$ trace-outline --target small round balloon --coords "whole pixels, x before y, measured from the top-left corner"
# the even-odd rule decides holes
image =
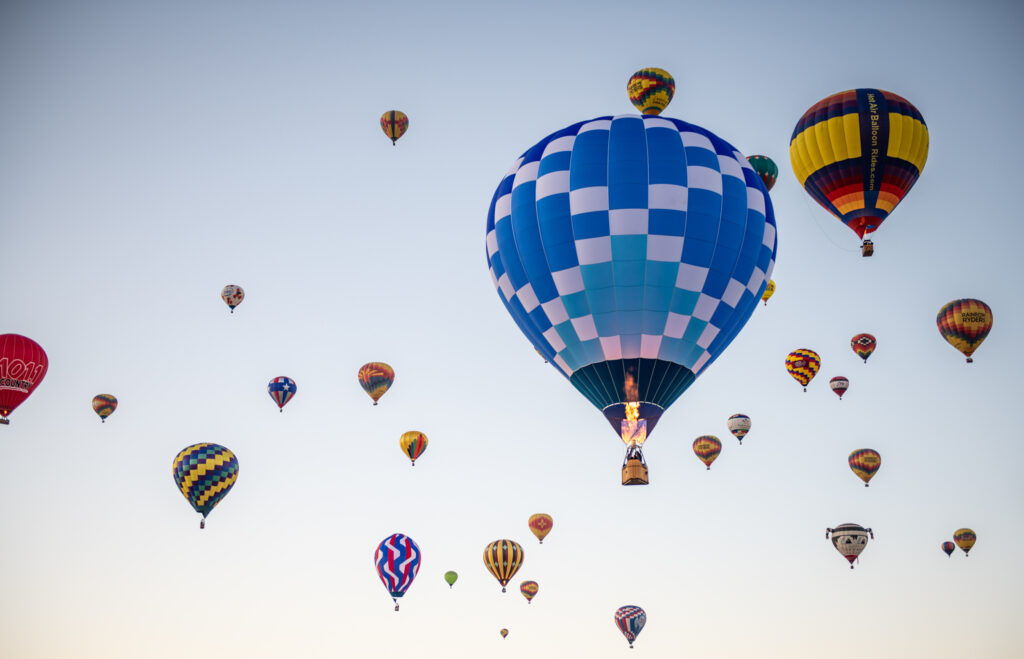
[[[802,385],[805,392],[808,384],[813,378],[820,368],[821,364],[820,356],[815,351],[807,349],[801,348],[790,353],[787,357],[785,363],[786,368],[790,375]]]
[[[423,454],[427,447],[428,443],[427,437],[421,432],[413,430],[403,433],[400,438],[400,448],[410,459],[413,467],[415,465],[415,461]]]
[[[852,471],[865,482],[865,487],[869,487],[869,482],[881,466],[881,459],[880,454],[872,449],[857,449],[850,454],[848,458],[848,464]]]
[[[869,538],[873,539],[873,531],[869,528],[865,528],[857,524],[847,523],[833,528],[826,529],[826,540],[831,533],[831,540],[834,546],[850,563],[850,568],[854,569],[854,562],[864,550]]]
[[[753,168],[769,191],[774,187],[779,173],[778,167],[772,159],[763,155],[752,155],[747,158]]]
[[[873,335],[866,333],[861,333],[854,336],[851,340],[851,347],[856,354],[866,363],[868,359],[874,351],[876,347],[876,339]]]
[[[537,581],[523,581],[520,586],[520,592],[527,600],[529,604],[539,591],[539,586]]]
[[[444,580],[449,585],[450,589],[458,579],[458,574],[454,571],[447,571],[444,575]]]
[[[849,380],[843,376],[835,376],[830,381],[830,387],[833,392],[837,394],[841,401],[842,397],[849,388]]]
[[[973,363],[972,355],[990,333],[993,322],[992,309],[982,301],[974,299],[960,299],[948,303],[941,308],[937,316],[936,323],[941,335],[947,342],[966,356],[967,363]]]
[[[279,376],[270,381],[268,385],[268,393],[272,399],[278,406],[280,412],[283,412],[283,408],[294,396],[297,392],[297,386],[293,379],[283,376]]]
[[[698,458],[706,465],[707,470],[710,470],[712,463],[717,459],[722,449],[722,445],[718,437],[707,435],[698,437],[693,444],[693,449]]]
[[[380,124],[382,129],[386,136],[392,140],[393,145],[407,131],[409,124],[409,120],[406,114],[397,110],[391,110],[384,113],[380,119]]]
[[[510,631],[506,628],[502,628],[499,632],[503,639],[507,637]]]
[[[761,298],[765,306],[767,305],[767,301],[772,297],[775,291],[776,286],[773,280],[769,280],[763,293]]]
[[[105,422],[106,418],[108,417],[116,410],[118,402],[115,396],[108,394],[99,394],[94,397],[92,401],[92,407],[95,413],[101,418],[101,422]]]
[[[961,528],[954,532],[954,541],[959,548],[967,555],[975,543],[977,538],[975,532],[968,528]]]
[[[244,290],[239,286],[231,284],[225,286],[222,290],[221,295],[222,299],[229,307],[232,313],[237,306],[240,305],[244,298]]]
[[[539,513],[529,516],[528,525],[531,531],[538,539],[541,545],[545,537],[549,534],[553,527],[553,518],[549,515],[545,513]]]
[[[735,414],[730,416],[727,422],[727,426],[730,431],[738,440],[741,446],[743,438],[748,434],[751,427],[751,422],[750,417],[744,414]]]
[[[671,101],[674,95],[675,81],[667,71],[659,68],[647,68],[639,70],[631,76],[627,85],[627,93],[632,104],[645,115],[659,115]]]
[[[942,543],[941,549],[946,553],[947,557],[950,557],[955,550],[955,546],[953,542],[947,541]]]
[[[357,376],[360,385],[371,398],[375,407],[379,400],[388,390],[392,385],[395,379],[395,372],[391,366],[382,362],[369,362],[360,367]]]

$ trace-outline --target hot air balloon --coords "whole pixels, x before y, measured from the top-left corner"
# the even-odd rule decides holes
[[[92,400],[92,407],[95,413],[100,417],[102,422],[116,410],[118,402],[115,396],[108,394],[98,394]]]
[[[627,83],[627,93],[630,101],[642,114],[653,116],[659,115],[671,101],[674,95],[675,81],[667,71],[659,68],[645,68],[633,74]]]
[[[268,385],[268,393],[277,405],[280,412],[283,412],[283,408],[293,397],[297,391],[297,386],[295,382],[289,378],[284,376],[273,378]]]
[[[458,574],[454,571],[447,571],[444,575],[444,580],[451,588],[458,579]]]
[[[482,557],[486,567],[497,580],[502,587],[502,592],[506,592],[507,584],[520,568],[525,556],[523,549],[518,543],[507,539],[501,539],[493,542],[486,546]]]
[[[943,542],[941,548],[946,553],[947,557],[951,556],[955,550],[955,546],[953,542],[945,541],[947,542]]]
[[[641,448],[663,413],[727,347],[750,318],[775,266],[776,230],[771,201],[749,162],[732,146],[703,128],[674,119],[646,115],[603,117],[574,124],[543,139],[519,158],[495,191],[488,214],[486,240],[487,262],[501,301],[524,334],[564,377],[601,411],[628,448],[622,471],[624,485],[649,482]]]
[[[838,395],[841,401],[843,394],[849,389],[849,380],[842,376],[835,376],[830,381],[830,387],[834,393]]]
[[[506,628],[502,628],[499,632],[503,639],[507,637],[510,631]]]
[[[794,174],[809,195],[862,238],[877,229],[914,185],[927,160],[929,141],[928,129],[919,111],[905,99],[890,92],[874,89],[855,89],[832,95],[813,105],[797,123],[791,139],[790,154]],[[872,247],[866,239],[861,251],[864,256],[870,256]]]
[[[645,612],[641,607],[633,605],[626,605],[617,609],[614,615],[615,623],[628,642],[631,649],[633,647],[633,643],[646,624],[646,616]]]
[[[861,333],[854,336],[851,340],[851,346],[854,352],[866,362],[868,358],[872,354],[876,347],[876,340],[873,335],[865,333]]]
[[[535,581],[523,581],[520,586],[520,592],[527,600],[530,603],[539,590],[539,584]]]
[[[28,398],[45,376],[48,368],[48,361],[45,351],[35,341],[18,334],[0,334],[0,424],[9,425],[8,416],[23,402]]]
[[[208,515],[232,489],[238,477],[239,465],[237,458],[228,448],[212,443],[198,443],[181,450],[172,463],[172,474],[176,485],[195,510],[203,516],[199,528],[205,528],[205,520]]]
[[[761,298],[765,306],[767,305],[767,301],[772,297],[775,291],[776,286],[773,280],[769,280],[767,285],[763,293]]]
[[[865,487],[869,487],[869,482],[881,466],[881,458],[879,453],[871,449],[858,449],[850,453],[848,459],[848,463],[852,471],[865,482]]]
[[[853,563],[865,548],[869,537],[873,540],[873,531],[856,524],[846,523],[833,528],[826,529],[826,540],[830,533],[832,542],[835,547],[850,563],[850,569],[854,568]]]
[[[976,542],[976,535],[974,531],[968,528],[961,528],[954,532],[954,541],[959,548],[967,555]]]
[[[379,400],[392,385],[395,379],[395,373],[391,366],[382,362],[370,362],[360,367],[357,377],[361,386],[371,398],[375,407]]]
[[[222,289],[221,296],[224,301],[229,307],[232,313],[235,308],[240,305],[244,298],[244,290],[239,286],[231,284],[232,285],[227,285]]]
[[[380,122],[381,127],[386,136],[392,140],[393,145],[407,131],[409,124],[409,120],[406,114],[400,111],[394,110],[390,110],[381,115]]]
[[[812,350],[802,348],[793,351],[787,357],[785,363],[786,369],[792,377],[802,385],[805,392],[808,384],[813,378],[820,368],[821,363],[819,355]]]
[[[752,155],[747,158],[753,168],[769,191],[773,188],[778,176],[779,170],[775,162],[769,157],[762,155]]]
[[[718,438],[710,435],[705,435],[697,438],[693,443],[693,449],[698,458],[705,464],[708,470],[710,470],[711,463],[715,461],[722,449],[722,444]]]
[[[549,514],[539,513],[529,516],[528,525],[531,531],[538,539],[541,545],[544,539],[550,532],[553,527],[553,519]]]
[[[400,438],[400,446],[402,450],[410,459],[414,467],[416,459],[420,457],[427,448],[428,442],[427,436],[418,431],[409,431],[402,434]]]
[[[376,550],[374,560],[378,576],[395,602],[395,611],[399,610],[398,599],[404,595],[414,580],[420,567],[421,559],[421,551],[417,544],[409,537],[400,533],[395,533],[381,541]]]
[[[941,308],[937,316],[936,322],[941,335],[947,342],[966,356],[967,363],[973,363],[972,355],[992,330],[993,316],[991,308],[982,301],[974,299],[960,299],[948,303]]]
[[[743,438],[748,434],[751,427],[751,421],[749,416],[742,414],[735,414],[730,416],[727,422],[727,426],[730,431],[738,440],[741,446]]]

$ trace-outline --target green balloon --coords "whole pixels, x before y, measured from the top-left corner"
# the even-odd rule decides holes
[[[444,574],[444,579],[447,584],[451,587],[456,582],[458,578],[458,574],[454,571],[449,571]]]

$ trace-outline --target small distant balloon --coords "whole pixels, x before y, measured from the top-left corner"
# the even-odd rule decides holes
[[[874,351],[876,347],[876,339],[873,335],[866,333],[861,333],[854,336],[851,340],[851,347],[856,354],[866,363],[868,359]]]
[[[951,556],[954,551],[956,547],[953,542],[947,541],[942,543],[941,549],[946,553],[947,557]]]
[[[237,458],[228,448],[212,443],[198,443],[181,450],[172,463],[172,475],[176,485],[197,513],[202,514],[200,529],[205,528],[205,519],[214,507],[218,505],[233,487],[238,478],[239,466]]]
[[[674,96],[675,82],[671,75],[665,70],[658,68],[646,68],[638,71],[631,76],[627,85],[627,94],[632,104],[645,115],[659,115],[667,106]]]
[[[384,113],[380,119],[380,124],[382,129],[386,136],[392,140],[393,145],[407,131],[409,124],[409,117],[404,113],[397,110],[391,110]]]
[[[773,280],[769,280],[763,293],[761,298],[765,306],[767,305],[767,301],[772,297],[775,291],[776,286]]]
[[[872,449],[858,449],[850,453],[848,460],[848,464],[852,471],[865,483],[865,487],[869,487],[869,482],[881,466],[881,457],[879,453]]]
[[[719,455],[722,449],[721,441],[716,436],[705,435],[697,438],[693,444],[693,449],[698,458],[705,464],[708,470],[710,470],[711,465]]]
[[[539,513],[529,516],[528,525],[531,531],[538,539],[541,545],[545,537],[549,534],[553,527],[553,519],[550,515],[543,513]]]
[[[382,362],[369,362],[360,367],[357,375],[360,385],[373,401],[373,405],[377,405],[379,400],[392,385],[395,379],[395,373],[391,366]]]
[[[458,574],[454,571],[447,571],[444,575],[444,580],[451,588],[458,579]]]
[[[98,394],[92,400],[92,407],[95,413],[101,418],[101,422],[105,422],[106,418],[110,416],[116,409],[118,404],[116,397],[110,394]]]
[[[843,376],[835,376],[830,381],[830,387],[834,393],[838,395],[841,401],[843,395],[849,388],[849,380]]]
[[[954,532],[954,541],[959,548],[967,555],[975,543],[977,538],[975,532],[968,528],[961,528]]]
[[[239,286],[231,284],[225,286],[222,290],[221,297],[228,306],[232,313],[237,306],[240,305],[244,298],[244,290]]]
[[[857,524],[848,523],[826,529],[826,540],[831,533],[832,545],[850,562],[850,569],[854,568],[853,564],[867,545],[869,537],[873,539],[873,531],[869,528],[865,528]]]
[[[410,459],[414,467],[415,461],[423,454],[427,447],[428,443],[427,437],[421,432],[413,430],[403,433],[400,438],[400,445],[401,449]]]
[[[805,392],[808,384],[818,371],[821,365],[820,356],[815,351],[803,348],[800,348],[790,353],[787,357],[785,363],[786,368],[790,375],[800,383],[803,387]]]
[[[751,427],[751,422],[750,417],[744,414],[733,414],[727,421],[727,426],[730,431],[738,440],[741,446],[743,438],[748,434]]]
[[[506,628],[502,628],[499,632],[503,639],[507,637],[510,631]]]
[[[272,379],[268,385],[268,393],[272,399],[279,407],[279,411],[283,412],[283,407],[293,398],[297,391],[297,386],[293,379],[283,376]]]
[[[747,158],[751,166],[761,179],[767,190],[771,190],[776,182],[779,172],[778,166],[771,158],[761,155],[752,155]]]
[[[539,590],[539,584],[535,581],[523,581],[520,586],[520,592],[527,600],[529,604],[532,600],[535,597]]]
[[[993,323],[992,309],[984,302],[974,299],[960,299],[948,303],[941,308],[937,316],[936,323],[942,337],[951,345],[966,356],[967,363],[973,363],[972,355],[990,333]]]
[[[633,643],[646,624],[646,616],[645,612],[641,607],[633,605],[626,605],[617,609],[614,615],[615,623],[628,642],[631,649],[633,647]]]

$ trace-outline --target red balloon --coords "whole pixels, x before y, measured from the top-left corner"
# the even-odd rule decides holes
[[[17,334],[0,334],[0,423],[8,424],[7,416],[29,396],[43,379],[48,369],[48,361],[45,351],[33,340]]]

